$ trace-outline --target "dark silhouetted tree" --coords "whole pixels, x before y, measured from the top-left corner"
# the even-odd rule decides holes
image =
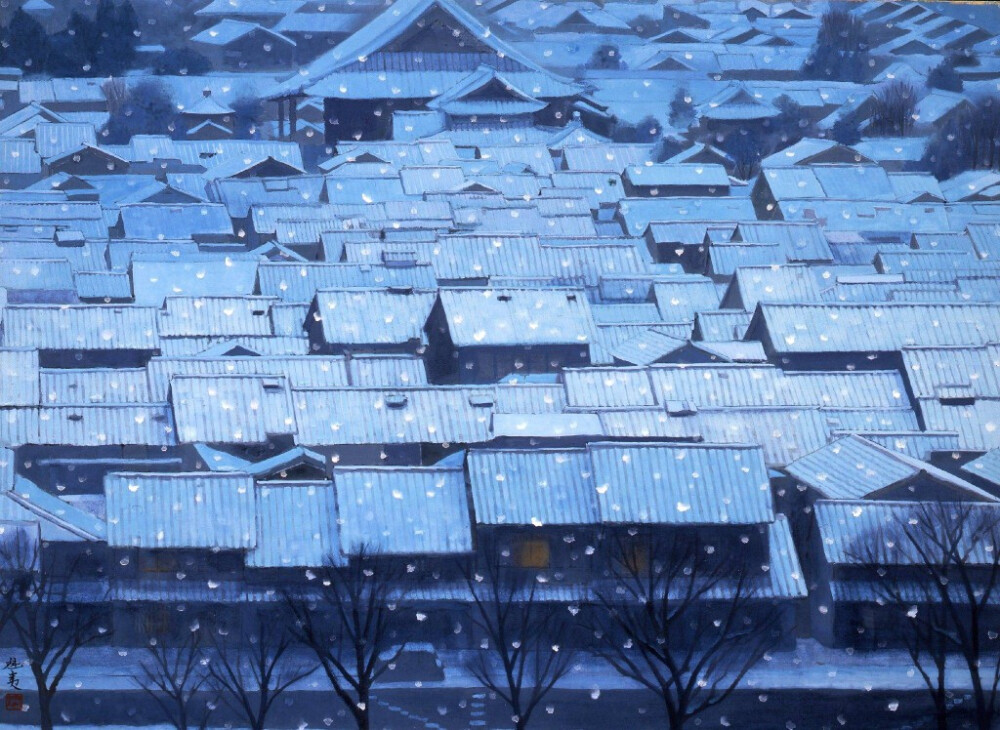
[[[571,669],[573,652],[567,644],[569,636],[568,612],[565,606],[543,602],[538,593],[539,586],[536,576],[525,574],[523,570],[503,565],[499,551],[490,546],[474,569],[466,573],[466,580],[472,599],[469,610],[472,621],[483,637],[483,644],[469,668],[480,683],[503,700],[510,708],[515,730],[526,730],[534,711],[554,687]]]
[[[996,630],[996,608],[1000,594],[1000,513],[993,504],[922,502],[900,509],[895,521],[874,532],[852,559],[868,568],[874,587],[892,617],[892,625],[902,630],[912,660],[933,699],[938,728],[948,728],[948,688],[945,658],[950,651],[962,657],[972,688],[972,712],[977,730],[992,730],[1000,713],[1000,638]]]
[[[901,80],[895,80],[878,90],[875,95],[873,111],[868,129],[871,133],[881,136],[905,136],[910,130],[914,123],[914,114],[916,107],[916,91],[912,86]]]
[[[43,27],[31,16],[19,8],[13,15],[3,35],[3,63],[21,68],[27,74],[37,74],[46,72],[51,49],[50,39]]]
[[[334,692],[346,707],[360,730],[371,728],[371,692],[374,685],[403,652],[406,642],[402,626],[403,605],[411,579],[405,567],[396,560],[382,556],[368,547],[362,547],[346,567],[326,567],[318,573],[318,598],[306,599],[288,595],[286,600],[294,620],[292,632],[296,639],[315,654]]]
[[[660,31],[660,21],[649,15],[643,14],[637,16],[628,22],[629,27],[640,37],[647,38],[654,35]]]
[[[95,22],[74,9],[69,19],[64,37],[67,42],[63,52],[64,58],[73,68],[73,74],[81,74],[88,75],[93,71],[99,45],[101,39]]]
[[[965,48],[952,53],[950,57],[955,67],[974,67],[980,65],[980,60],[976,51],[970,48]]]
[[[110,117],[104,136],[109,143],[127,143],[134,134],[169,134],[173,131],[171,127],[176,115],[176,109],[166,87],[159,81],[148,79],[139,82],[129,89],[122,80],[115,80],[105,84],[104,89],[108,102]]]
[[[832,125],[831,132],[832,138],[838,143],[846,145],[852,145],[860,142],[862,138],[858,121],[854,114],[847,114],[837,119],[838,120]]]
[[[670,135],[661,135],[658,140],[654,143],[654,147],[650,155],[651,160],[658,162],[663,162],[677,155],[689,147],[687,141],[681,138]]]
[[[687,89],[683,88],[679,88],[676,92],[669,106],[669,115],[668,120],[671,126],[676,129],[688,129],[693,125],[696,119],[696,115],[692,99]]]
[[[868,80],[871,73],[870,57],[869,53],[871,42],[867,28],[863,22],[844,10],[835,9],[827,12],[822,17],[817,39],[803,68],[804,74],[809,78],[839,81],[862,82]]]
[[[234,131],[234,136],[243,139],[260,138],[260,125],[264,118],[264,105],[261,99],[245,95],[237,98],[232,102],[231,107],[233,111]]]
[[[610,44],[603,44],[595,50],[586,64],[587,68],[603,70],[616,70],[622,68],[619,50],[617,46]]]
[[[650,115],[640,120],[635,124],[631,124],[624,120],[617,119],[610,135],[615,142],[639,144],[648,144],[655,143],[662,133],[662,124],[654,117]]]
[[[98,60],[98,67],[102,75],[117,75],[133,66],[136,58],[136,50],[139,40],[139,21],[131,0],[125,0],[122,4],[113,8],[110,31],[104,36],[101,27],[102,37],[101,51]]]
[[[927,86],[931,88],[935,88],[948,91],[959,92],[963,91],[963,83],[962,79],[956,71],[955,59],[952,55],[943,60],[929,72],[927,79]]]
[[[10,620],[35,682],[41,730],[53,730],[52,704],[60,685],[79,650],[109,634],[109,630],[103,623],[104,617],[94,605],[84,605],[74,601],[71,594],[71,580],[78,574],[78,560],[64,566],[43,548],[39,552],[36,569],[22,584],[23,590],[13,597],[14,604],[10,613]]]
[[[592,628],[600,642],[601,654],[619,674],[645,687],[660,699],[665,709],[670,730],[682,730],[690,720],[725,701],[778,637],[778,615],[774,607],[758,600],[757,586],[763,571],[734,556],[722,556],[708,544],[688,534],[657,535],[638,533],[634,538],[622,535],[608,538],[612,544],[604,578],[611,584],[598,590]]]
[[[153,73],[157,75],[178,75],[182,76],[189,75],[195,76],[204,74],[212,70],[212,64],[207,57],[191,49],[184,47],[166,49],[165,53],[158,59],[153,69]]]
[[[769,121],[769,132],[770,142],[768,151],[772,152],[794,144],[804,137],[812,135],[813,129],[812,122],[802,106],[786,95],[781,95],[773,102],[779,111],[778,115]]]
[[[315,665],[305,664],[292,658],[289,653],[292,641],[282,617],[258,615],[247,628],[234,637],[219,631],[214,637],[215,646],[208,665],[209,685],[218,692],[232,711],[240,715],[252,730],[268,730],[267,718],[279,697],[295,683],[315,671]]]
[[[177,646],[168,646],[154,639],[145,649],[147,657],[140,663],[140,671],[136,680],[139,685],[151,698],[175,730],[188,730],[191,724],[192,700],[209,678],[208,666],[208,656],[204,649],[201,629],[195,625]],[[211,710],[206,708],[196,726],[201,730],[207,727]]]
[[[740,129],[729,133],[722,142],[721,148],[733,158],[733,176],[743,180],[748,180],[755,175],[759,168],[760,162],[764,154],[764,149],[759,135],[753,130]]]

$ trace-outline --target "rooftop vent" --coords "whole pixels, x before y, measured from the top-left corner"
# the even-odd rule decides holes
[[[404,408],[408,402],[408,397],[402,393],[390,393],[385,396],[384,400],[387,407],[397,409]]]
[[[468,401],[471,406],[476,407],[493,407],[495,404],[495,399],[492,393],[473,393],[468,396]]]

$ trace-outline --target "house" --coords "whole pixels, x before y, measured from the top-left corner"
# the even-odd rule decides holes
[[[581,87],[546,70],[494,35],[473,15],[452,0],[406,0],[382,12],[280,86],[270,96],[279,103],[279,118],[284,118],[283,107],[288,105],[287,100],[307,96],[325,98],[326,142],[358,136],[363,139],[386,139],[392,129],[392,112],[422,109],[434,98],[455,89],[486,89],[488,93],[500,93],[499,104],[514,104],[523,109],[544,105],[533,112],[538,123],[562,126],[568,121],[574,104],[583,99]],[[579,111],[592,117],[604,114],[591,104],[583,104]],[[289,120],[289,134],[296,134],[296,119],[293,112]],[[500,73],[504,81],[490,81],[493,72]],[[480,67],[485,63],[494,71],[485,72]],[[507,84],[518,92],[506,92]]]
[[[143,240],[189,240],[206,243],[229,243],[236,240],[232,222],[224,206],[210,203],[187,204],[167,206],[153,203],[121,205],[116,227],[119,232],[119,237]]]
[[[290,389],[286,377],[223,375],[219,376],[177,376],[170,381],[169,400],[172,406],[178,441],[182,443],[234,444],[251,446],[286,442],[296,431]]]
[[[483,541],[502,548],[511,565],[547,576],[545,583],[561,584],[572,595],[594,590],[593,570],[612,535],[640,545],[678,532],[716,547],[742,541],[744,553],[769,565],[769,570],[754,576],[762,600],[774,600],[784,613],[804,594],[801,574],[788,547],[791,539],[784,519],[773,517],[768,480],[759,449],[685,445],[592,443],[581,449],[471,450],[468,456],[468,471],[477,529]],[[733,471],[734,478],[701,485],[701,474],[711,472],[713,467]],[[720,501],[733,506],[719,513],[708,505],[721,503],[714,499],[703,502],[716,489],[733,492]],[[580,543],[597,546],[592,550],[580,550]]]
[[[301,9],[307,4],[307,0],[241,0],[237,2],[230,0],[212,0],[194,12],[195,17],[209,23],[228,18],[249,22],[256,22],[266,26],[272,25],[287,15],[294,13]]]
[[[728,196],[730,192],[730,181],[725,168],[720,165],[692,163],[680,163],[676,164],[666,164],[630,166],[624,171],[623,178],[626,195],[633,197],[685,196]]]
[[[746,335],[747,339],[759,339],[770,357],[781,357],[802,367],[838,367],[850,365],[868,368],[883,366],[899,367],[901,350],[915,346],[944,346],[964,344],[986,344],[997,337],[992,320],[996,308],[989,304],[956,305],[952,304],[790,304],[761,302],[758,306]]]
[[[264,27],[257,23],[225,17],[216,24],[192,36],[190,40],[192,46],[211,60],[214,68],[240,70],[251,67],[258,68],[288,68],[295,58],[296,42],[276,31]]]
[[[898,643],[898,634],[892,630],[898,615],[887,609],[883,587],[886,580],[892,580],[919,608],[928,602],[932,605],[940,599],[926,593],[918,577],[907,578],[917,560],[907,547],[910,543],[905,534],[923,535],[923,530],[907,534],[904,528],[928,514],[919,502],[905,501],[820,500],[815,505],[815,529],[811,541],[813,561],[804,565],[814,587],[810,592],[812,632],[825,645],[873,648]],[[993,561],[983,550],[974,548],[966,553],[968,569],[974,576],[987,574]],[[997,508],[992,502],[971,506],[972,519],[991,519]],[[870,566],[877,562],[886,574],[880,582]],[[932,550],[930,532],[923,547]],[[897,549],[885,550],[885,542],[892,542]]]
[[[734,276],[721,300],[720,307],[725,308],[741,309],[748,312],[753,312],[761,301],[805,302],[816,302],[821,300],[821,291],[814,273],[806,265],[785,265],[783,266],[742,266],[737,268]]]
[[[590,363],[590,347],[595,334],[592,316],[584,291],[576,288],[510,288],[506,289],[456,288],[440,290],[438,301],[427,324],[429,373],[437,379],[461,382],[493,382],[513,372],[550,372],[568,366]]]
[[[159,349],[159,338],[155,308],[120,305],[8,305],[4,312],[3,346],[13,348],[30,348],[38,351],[40,364],[47,367],[58,367],[73,363],[76,367],[141,365]]]
[[[696,110],[699,124],[708,130],[724,134],[735,129],[755,127],[762,125],[764,121],[776,117],[779,113],[777,108],[741,83],[733,83],[704,103],[699,105]]]
[[[768,156],[761,161],[761,168],[772,168],[818,165],[872,165],[878,163],[855,147],[839,144],[832,140],[815,138],[804,138],[798,142]]]
[[[390,287],[383,290],[322,289],[318,290],[305,319],[305,329],[309,337],[312,351],[335,354],[360,352],[379,353],[419,353],[427,344],[426,326],[437,299],[436,291],[417,291],[406,288],[399,289]]]
[[[181,119],[187,138],[200,140],[227,139],[232,138],[235,127],[235,112],[228,106],[220,103],[211,97],[211,88],[206,88],[201,99],[191,106],[181,110]]]
[[[993,450],[980,457],[963,465],[962,470],[964,475],[982,486],[992,494],[996,495],[1000,484],[1000,451]]]
[[[283,15],[271,29],[294,42],[296,47],[296,58],[301,63],[310,61],[328,51],[344,40],[364,22],[365,13],[345,12],[341,9],[325,5],[302,8],[302,12],[293,12]]]
[[[28,187],[43,178],[42,160],[36,149],[33,139],[11,138],[2,137],[0,141],[0,188],[7,189],[22,189]]]
[[[153,629],[167,637],[188,630],[191,615],[197,616],[220,610],[227,617],[239,617],[243,595],[242,571],[245,553],[256,545],[257,518],[253,480],[246,474],[168,473],[117,473],[109,473],[104,481],[110,597],[116,608],[112,619],[116,628],[128,637],[141,637]],[[170,606],[183,602],[193,613],[182,618]]]

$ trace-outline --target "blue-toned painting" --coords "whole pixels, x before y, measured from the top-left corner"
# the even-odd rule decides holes
[[[1000,4],[893,1],[655,0],[0,0],[0,727],[189,730],[696,730],[997,730],[1000,714]]]

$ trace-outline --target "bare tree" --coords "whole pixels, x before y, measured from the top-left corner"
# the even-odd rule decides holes
[[[694,536],[675,533],[668,535],[609,536],[612,546],[607,574],[611,587],[598,588],[594,627],[602,655],[618,673],[655,693],[663,703],[671,730],[681,730],[691,719],[726,700],[774,641],[778,630],[778,612],[759,605],[755,578],[747,561],[737,560]]]
[[[21,522],[5,522],[0,528],[0,633],[6,627],[13,612],[27,593],[38,564],[38,554],[40,538],[37,525]]]
[[[498,695],[510,708],[516,730],[527,728],[532,715],[544,698],[570,670],[574,653],[567,643],[569,631],[565,608],[543,603],[537,592],[538,580],[501,564],[500,553],[493,549],[487,550],[479,568],[466,572],[466,580],[472,599],[470,613],[472,621],[485,636],[481,651],[470,669],[481,684]]]
[[[232,710],[240,714],[252,730],[266,730],[267,717],[277,700],[291,685],[312,673],[316,667],[291,659],[288,655],[292,640],[282,621],[271,620],[259,612],[251,626],[240,635],[234,645],[226,634],[219,632],[214,638],[215,648],[208,667],[210,683]]]
[[[905,136],[913,126],[917,100],[915,89],[904,81],[895,80],[875,93],[870,129],[874,134],[882,136]]]
[[[207,667],[208,658],[204,650],[201,629],[196,624],[177,647],[168,647],[154,639],[146,649],[147,660],[141,663],[141,673],[136,680],[140,686],[154,701],[167,719],[176,730],[189,730],[192,700],[210,678]],[[207,708],[198,723],[198,728],[205,730],[211,710]]]
[[[111,77],[104,82],[101,87],[107,101],[108,109],[111,114],[117,114],[122,112],[127,104],[129,97],[127,84],[124,78],[118,77]]]
[[[95,642],[109,634],[109,630],[102,622],[101,613],[92,606],[85,606],[70,594],[72,577],[78,573],[79,560],[74,560],[62,567],[51,551],[56,548],[42,548],[38,551],[37,570],[22,579],[17,595],[13,595],[9,621],[13,626],[35,682],[42,730],[52,730],[52,704],[61,682],[80,649]]]
[[[852,558],[868,568],[881,603],[904,612],[909,630],[904,636],[911,657],[934,700],[938,728],[947,728],[949,690],[947,683],[945,659],[949,651],[961,655],[971,680],[975,726],[981,730],[992,728],[1000,710],[998,691],[1000,684],[1000,640],[995,629],[1000,601],[1000,511],[996,506],[962,502],[920,502],[899,510],[892,522],[875,533],[862,545],[853,546]]]
[[[315,598],[300,598],[288,594],[286,601],[294,617],[293,633],[302,644],[313,651],[337,696],[346,706],[360,730],[369,730],[372,687],[402,653],[406,644],[400,625],[402,609],[411,580],[402,564],[379,554],[368,547],[362,547],[346,567],[327,566],[319,572],[319,595]]]

